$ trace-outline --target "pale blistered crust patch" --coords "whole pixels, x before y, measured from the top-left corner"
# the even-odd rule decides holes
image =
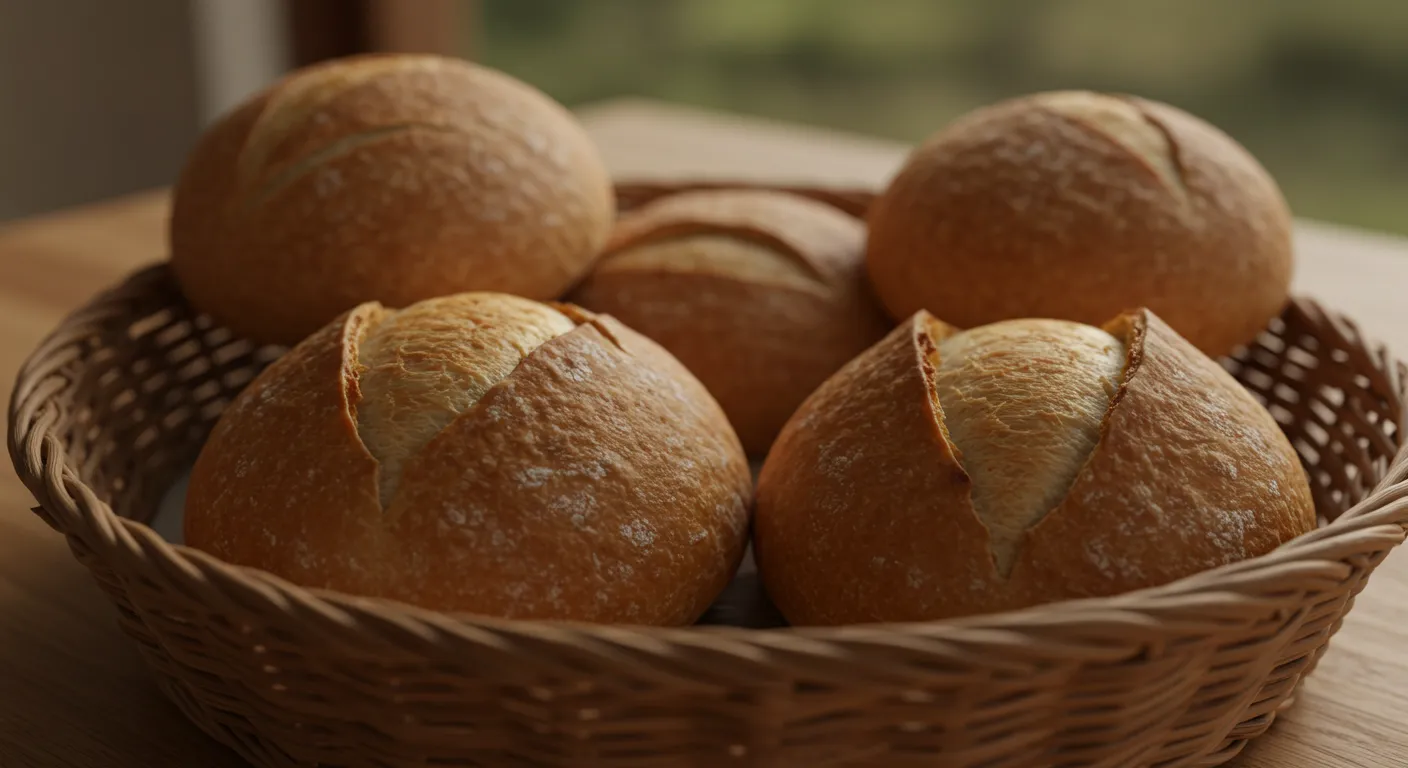
[[[664,197],[620,217],[603,252],[606,256],[652,243],[702,236],[729,237],[771,249],[769,260],[786,259],[820,285],[832,283],[842,276],[850,274],[864,246],[865,227],[854,218],[820,202],[784,192],[749,189],[722,189],[685,192]]]
[[[470,409],[493,386],[510,375],[525,358],[545,342],[573,329],[577,324],[561,312],[537,302],[501,294],[473,293],[423,301],[399,312],[385,312],[362,335],[357,353],[356,377],[361,396],[355,411],[358,434],[371,455],[378,461],[379,496],[383,506],[389,506],[399,487],[403,464],[414,456],[453,420]]]
[[[791,257],[768,245],[725,234],[701,234],[633,246],[608,256],[596,267],[595,274],[600,275],[625,272],[658,272],[686,275],[692,274],[722,277],[756,284],[783,287],[812,292],[823,292],[829,289],[825,283]]]
[[[973,478],[963,469],[936,393],[942,342],[956,331],[921,311],[826,382],[798,410],[773,447],[759,477],[753,541],[760,575],[778,608],[794,625],[933,620],[1013,609],[1059,600],[1110,595],[1166,583],[1199,571],[1262,554],[1313,527],[1315,517],[1308,483],[1292,448],[1269,414],[1214,361],[1202,355],[1147,310],[1122,316],[1104,328],[1127,349],[1127,361],[1095,445],[1057,506],[1024,532],[1009,576],[998,573],[989,530],[974,509]]]
[[[402,489],[384,518],[396,542],[417,542],[397,552],[402,589],[438,604],[437,594],[452,593],[475,610],[505,617],[578,619],[678,625],[695,621],[736,571],[748,534],[751,487],[744,455],[721,413],[697,382],[664,350],[607,317],[596,317],[541,345],[513,374],[489,390],[475,407],[454,421],[407,467]]]
[[[1121,382],[1126,356],[1125,345],[1106,331],[1084,324],[1055,320],[1016,320],[987,325],[949,336],[938,343],[938,362],[933,381],[946,435],[958,450],[960,464],[972,480],[972,508],[990,532],[990,546],[999,574],[1005,578],[1011,571],[1026,531],[1059,505],[1100,439],[1101,425]]]

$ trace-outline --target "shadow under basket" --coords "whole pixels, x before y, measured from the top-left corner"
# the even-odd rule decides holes
[[[164,264],[138,273],[65,319],[21,369],[10,410],[10,451],[16,470],[42,505],[35,511],[59,531],[119,608],[121,625],[136,641],[166,694],[201,728],[257,765],[440,766],[870,765],[1031,766],[1211,766],[1227,761],[1267,727],[1317,661],[1374,568],[1404,538],[1408,515],[1408,456],[1399,450],[1404,428],[1404,371],[1382,348],[1365,342],[1352,322],[1301,299],[1226,367],[1270,409],[1298,449],[1312,482],[1322,526],[1272,553],[1142,592],[946,622],[819,629],[640,628],[505,621],[434,613],[395,603],[302,588],[164,541],[146,525],[172,481],[191,463],[221,409],[281,350],[256,347],[190,310]],[[801,190],[859,216],[868,194]],[[683,187],[635,185],[618,190],[625,207]]]

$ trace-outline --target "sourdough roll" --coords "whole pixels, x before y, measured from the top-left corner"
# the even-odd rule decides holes
[[[1012,318],[1051,317],[1096,324],[1132,307],[1147,306],[1206,354],[1218,356],[1255,337],[1285,305],[1292,276],[1292,231],[1289,210],[1274,180],[1244,148],[1218,129],[1174,107],[1138,98],[1069,91],[1038,94],[1002,102],[962,117],[917,148],[870,210],[867,264],[877,294],[894,317],[906,317],[924,308],[963,328]]]
[[[299,584],[403,601],[434,609],[513,617],[672,625],[693,623],[723,589],[741,560],[748,533],[751,481],[745,456],[717,404],[688,372],[654,343],[614,321],[565,305],[551,306],[504,294],[469,293],[422,301],[398,312],[370,302],[354,308],[277,360],[239,395],[217,424],[193,470],[186,504],[185,542],[229,562],[262,569]]]
[[[1064,599],[1103,596],[1159,585],[1203,570],[1265,553],[1316,524],[1309,484],[1293,449],[1270,415],[1222,369],[1147,310],[1124,314],[1102,328],[1059,320],[1012,320],[960,331],[921,311],[822,385],[787,423],[761,470],[755,519],[754,553],[766,590],[789,621],[798,625],[939,619],[1013,609]]]
[[[342,59],[300,70],[253,98],[209,128],[191,152],[175,188],[170,229],[172,265],[181,286],[194,305],[240,333],[264,342],[292,344],[357,304],[374,300],[397,308],[434,296],[469,290],[503,291],[537,299],[557,298],[586,271],[609,232],[615,209],[612,184],[596,149],[572,115],[542,93],[502,73],[459,60],[425,55],[379,55]]]
[[[596,267],[571,298],[580,305],[613,316],[663,345],[697,376],[720,403],[750,455],[763,456],[782,425],[805,397],[834,371],[882,337],[891,325],[865,283],[863,263],[864,227],[858,220],[828,205],[789,193],[742,189],[677,193],[622,216]]]

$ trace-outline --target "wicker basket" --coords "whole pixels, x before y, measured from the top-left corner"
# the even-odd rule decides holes
[[[839,765],[1062,766],[1210,766],[1226,761],[1266,728],[1314,664],[1376,565],[1404,538],[1408,515],[1408,455],[1397,452],[1404,420],[1404,370],[1346,320],[1301,300],[1228,367],[1276,414],[1308,466],[1324,526],[1266,556],[1144,592],[944,623],[823,629],[655,629],[499,621],[439,614],[393,603],[309,590],[165,542],[145,525],[168,486],[192,459],[224,404],[279,352],[242,341],[189,309],[163,265],[136,274],[72,315],[40,345],[20,372],[10,412],[10,452],[18,472],[42,505],[36,511],[58,530],[120,608],[121,625],[137,642],[165,692],[204,730],[258,765],[453,766]],[[864,211],[867,193],[808,192],[855,214]],[[670,192],[668,187],[622,187],[624,205]]]

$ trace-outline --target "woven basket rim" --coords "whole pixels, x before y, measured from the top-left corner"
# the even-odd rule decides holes
[[[737,655],[755,656],[774,650],[829,657],[846,647],[929,641],[978,646],[999,642],[1005,634],[1081,641],[1111,624],[1156,638],[1159,617],[1213,611],[1241,591],[1291,570],[1336,578],[1347,568],[1338,552],[1360,552],[1371,542],[1391,549],[1408,534],[1408,439],[1400,445],[1383,480],[1362,500],[1334,520],[1266,554],[1209,570],[1160,586],[1112,596],[1058,602],[1011,611],[933,622],[877,623],[829,627],[750,628],[727,626],[660,627],[512,619],[433,611],[386,598],[364,597],[297,585],[260,570],[226,563],[188,546],[169,543],[143,522],[121,517],[65,465],[66,453],[40,412],[55,394],[40,387],[56,364],[49,359],[68,330],[121,310],[121,297],[168,279],[167,263],[158,262],[137,271],[71,313],[41,341],[19,369],[9,408],[9,450],[17,473],[38,499],[50,498],[60,507],[56,515],[43,504],[35,510],[54,528],[134,567],[193,584],[219,584],[218,591],[311,619],[372,628],[380,637],[409,636],[433,643],[455,637],[481,642],[505,642],[508,637],[561,646],[656,651],[671,644],[685,644]],[[1289,310],[1306,313],[1372,353],[1374,365],[1398,399],[1408,401],[1408,375],[1382,344],[1364,338],[1355,322],[1308,297],[1293,297]],[[867,191],[784,188],[801,191],[862,216]],[[659,190],[679,191],[680,186],[644,182],[617,185],[622,194],[654,195]],[[690,188],[766,186],[708,182]],[[1397,424],[1401,436],[1408,427],[1407,408]],[[1091,641],[1091,653],[1099,653],[1098,641]]]

